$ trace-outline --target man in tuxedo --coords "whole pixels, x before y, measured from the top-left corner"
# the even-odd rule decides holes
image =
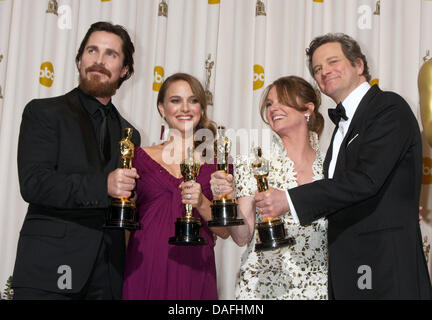
[[[52,98],[32,100],[24,109],[20,131],[18,149],[18,169],[21,195],[29,206],[20,234],[13,277],[14,299],[58,299],[62,300],[85,299],[121,299],[125,241],[124,231],[104,229],[105,216],[112,198],[130,197],[135,186],[135,180],[138,176],[135,169],[118,169],[120,161],[118,144],[123,128],[132,127],[119,113],[112,103],[111,98],[122,83],[133,74],[133,60],[134,46],[127,31],[121,26],[99,21],[91,26],[81,44],[76,57],[76,62],[79,73],[79,87],[64,95]],[[140,145],[139,131],[134,130],[133,143]]]
[[[305,226],[322,217],[328,218],[329,282],[329,298],[337,299],[432,299],[432,290],[424,255],[418,218],[422,171],[422,147],[418,123],[409,106],[402,97],[392,92],[382,92],[377,85],[369,86],[370,77],[366,59],[356,41],[344,34],[328,34],[314,39],[307,50],[310,71],[322,92],[333,99],[338,104],[337,108],[329,111],[329,116],[336,125],[324,164],[325,179],[285,191],[272,189],[268,192],[257,194],[255,198],[257,207],[264,217],[274,217],[290,211],[295,221]]]

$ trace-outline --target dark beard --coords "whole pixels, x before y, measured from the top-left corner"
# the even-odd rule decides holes
[[[86,94],[90,96],[97,97],[110,97],[114,96],[118,87],[119,81],[113,83],[108,81],[108,82],[100,82],[100,76],[96,75],[90,75],[90,80],[80,74],[79,85],[80,89]],[[103,67],[96,66],[92,66],[85,70],[86,74],[91,71],[97,71],[101,72],[105,74],[109,77],[111,77],[111,73]]]
[[[80,89],[86,94],[90,96],[97,97],[111,97],[115,95],[119,83],[113,83],[107,82],[103,83],[99,81],[99,76],[92,75],[90,79],[85,78],[80,76],[80,80],[79,85]]]

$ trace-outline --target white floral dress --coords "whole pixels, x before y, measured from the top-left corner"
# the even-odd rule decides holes
[[[289,235],[295,238],[295,245],[274,250],[257,252],[254,248],[258,238],[258,233],[256,229],[253,237],[242,257],[241,265],[236,284],[236,299],[282,299],[286,300],[315,299],[327,299],[327,219],[321,219],[305,227],[295,224],[290,214],[287,213],[279,217],[284,221],[285,229]],[[268,178],[269,185],[274,188],[285,190],[298,186],[294,164],[287,156],[281,140],[277,135],[273,133],[271,153],[263,156],[271,162],[270,172]],[[254,154],[246,156],[240,156],[235,160],[236,197],[249,196],[254,196],[257,190],[256,181],[250,169],[250,164],[254,159]],[[314,132],[310,137],[310,142],[317,155],[313,165],[314,181],[323,178],[323,159],[318,149],[318,138]],[[261,216],[257,214],[257,222],[262,221]]]

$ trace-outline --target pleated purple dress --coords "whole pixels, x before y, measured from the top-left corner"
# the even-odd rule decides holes
[[[214,242],[212,234],[202,218],[201,236],[207,240],[207,245],[186,247],[167,244],[169,239],[175,235],[175,225],[176,219],[184,216],[184,206],[181,201],[181,190],[179,186],[184,178],[177,179],[153,159],[142,149],[142,148],[136,147],[133,165],[137,170],[140,178],[137,182],[137,208],[141,229],[132,232],[127,249],[123,290],[123,299],[132,300],[150,299],[159,300],[163,299],[176,300],[186,300],[217,299],[217,289],[214,250]],[[210,176],[216,169],[215,165],[205,164],[201,166],[197,182],[201,184],[203,194],[212,201],[212,194],[210,188]],[[195,208],[193,213],[194,217],[201,217]]]

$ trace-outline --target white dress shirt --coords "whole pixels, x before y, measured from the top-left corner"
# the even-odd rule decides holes
[[[334,173],[341,144],[347,132],[353,117],[361,100],[370,88],[371,87],[368,82],[364,82],[351,92],[347,97],[342,103],[345,109],[348,120],[340,119],[337,132],[335,134],[333,141],[332,156],[328,171],[328,179],[332,179]],[[295,223],[300,223],[294,206],[289,195],[288,189],[286,190],[286,194],[290,209],[291,214]]]

